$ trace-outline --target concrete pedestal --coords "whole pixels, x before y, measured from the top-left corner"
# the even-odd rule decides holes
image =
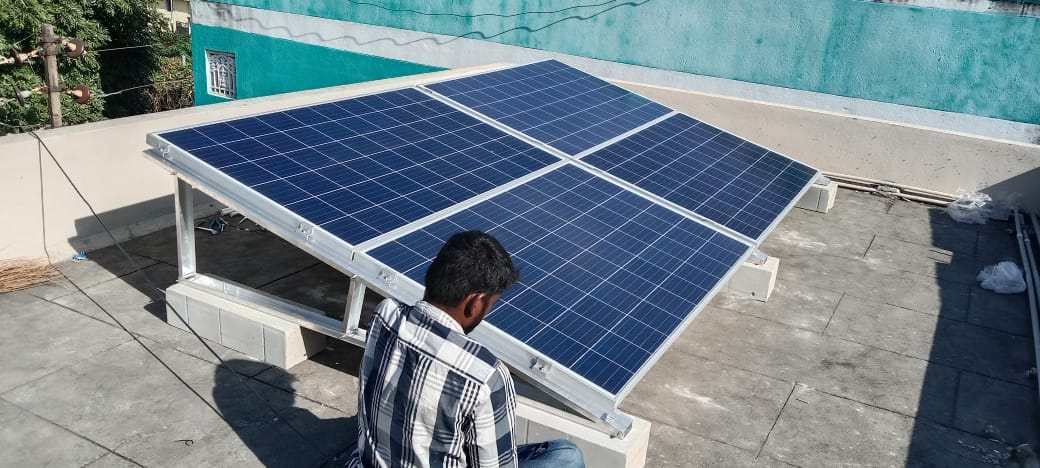
[[[827,185],[813,184],[796,205],[796,207],[824,213],[828,212],[834,205],[838,189],[837,183],[832,181],[828,181]]]
[[[764,264],[759,265],[745,261],[730,279],[727,285],[727,290],[734,293],[766,302],[774,288],[780,261],[778,257],[769,257]]]
[[[651,425],[648,421],[633,417],[633,425],[624,439],[612,438],[600,431],[591,427],[579,417],[524,397],[517,397],[516,434],[518,444],[531,443],[554,439],[568,439],[581,449],[587,467],[620,468],[641,468],[645,465]]]
[[[178,316],[183,317],[199,335],[254,358],[285,369],[290,368],[326,348],[326,336],[233,301],[219,295],[178,283],[166,289],[167,323],[185,330],[189,329]]]

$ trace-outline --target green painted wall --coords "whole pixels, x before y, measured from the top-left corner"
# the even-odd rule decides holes
[[[433,16],[384,9],[348,0],[219,0],[226,3],[271,10],[450,35],[455,35],[624,63],[803,90],[1040,124],[1040,18],[928,8],[856,0],[636,0],[548,13],[525,14],[506,18],[494,16]],[[503,0],[478,2],[379,0],[384,7],[463,15],[559,10],[576,4],[571,0]]]
[[[237,95],[240,99],[372,80],[442,70],[434,67],[350,52],[221,28],[198,25],[192,25],[193,62],[195,75],[196,104],[208,104],[228,100],[221,97],[210,95],[207,91],[205,69],[205,52],[207,48],[236,54],[236,72]]]

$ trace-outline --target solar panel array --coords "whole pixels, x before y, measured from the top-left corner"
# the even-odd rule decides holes
[[[817,170],[687,116],[678,114],[582,158],[587,163],[753,239],[760,239],[767,229],[790,205],[800,194],[803,188],[815,178]]]
[[[755,243],[790,206],[816,173],[813,169],[681,114],[558,62],[548,61],[427,85],[434,97],[416,89],[405,89],[162,133],[157,136],[260,195],[351,245],[376,245],[367,255],[421,284],[430,261],[451,233],[472,229],[486,230],[499,239],[521,267],[521,284],[507,291],[486,322],[615,396],[641,373]],[[577,158],[557,157],[481,120],[491,120]],[[748,237],[742,241],[673,206],[678,206]],[[560,167],[537,176],[532,174],[557,162]],[[464,112],[441,101],[445,96]],[[378,237],[402,227],[397,235]],[[219,194],[226,187],[206,187]]]
[[[508,291],[485,320],[611,393],[619,392],[748,250],[750,246],[570,164],[375,249],[370,254],[421,284],[428,266],[448,237],[455,232],[474,229],[486,230],[502,242],[521,270],[521,282]]]
[[[158,135],[204,162],[345,241],[355,245],[549,165],[559,159],[416,90],[406,89],[163,133]]]
[[[554,60],[548,60],[531,64],[428,85],[430,89],[480,113],[570,155],[575,155],[669,113],[668,108]]]

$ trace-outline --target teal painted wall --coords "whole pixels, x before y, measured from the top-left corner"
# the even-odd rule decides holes
[[[206,104],[224,101],[228,99],[208,94],[206,84],[205,49],[234,53],[236,57],[236,67],[237,95],[240,99],[407,75],[442,70],[434,67],[350,52],[221,28],[198,25],[192,25],[193,60],[196,104]]]
[[[478,39],[636,65],[843,96],[1040,124],[1040,18],[980,13],[853,0],[640,0],[503,18],[494,16],[465,17],[420,15],[341,0],[219,0],[236,5]],[[453,13],[464,15],[558,10],[573,6],[573,0],[505,0],[477,2],[380,0],[386,8],[419,9],[427,13]]]

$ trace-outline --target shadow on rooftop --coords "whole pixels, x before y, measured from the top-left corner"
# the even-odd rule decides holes
[[[319,403],[304,399],[295,394],[292,385],[297,379],[284,370],[273,368],[264,371],[265,377],[289,385],[288,389],[274,387],[230,371],[226,366],[218,366],[212,393],[217,407],[239,438],[266,467],[280,467],[320,466],[332,460],[348,457],[356,443],[357,425],[356,416],[323,418],[311,410],[319,411],[325,407]],[[227,363],[232,369],[247,365],[250,361],[231,360]]]
[[[356,443],[356,416],[342,417],[343,413],[332,409],[343,402],[338,401],[329,405],[302,395],[298,390],[297,370],[290,372],[251,360],[231,358],[229,352],[215,343],[207,343],[226,359],[224,365],[215,366],[213,389],[196,388],[201,394],[209,394],[234,433],[265,467],[327,466],[349,455]],[[322,311],[328,315],[342,317],[348,284],[346,276],[250,222],[230,218],[231,225],[219,236],[196,230],[197,261],[200,272],[213,274],[299,302]],[[87,252],[88,262],[62,264],[68,280],[92,295],[92,288],[106,281],[120,281],[132,287],[150,300],[143,308],[129,307],[112,311],[131,332],[212,362],[213,357],[190,335],[166,323],[168,312],[162,291],[177,281],[176,230],[171,227],[121,243],[121,247],[133,258],[132,262],[115,246]],[[356,377],[360,362],[360,349],[347,343],[330,341],[330,347],[312,359],[307,381],[334,378],[348,382],[351,375]],[[89,233],[98,228],[94,218],[78,220],[75,225]],[[102,213],[102,219],[127,219],[125,213]],[[379,298],[365,296],[368,311]],[[78,236],[69,240],[74,247],[83,248]],[[198,223],[205,224],[216,216],[199,217]]]
[[[996,200],[1007,200],[1018,204],[1020,209],[1040,214],[1040,167],[1039,167],[992,185],[981,190]]]
[[[1029,371],[1036,366],[1026,294],[1002,295],[980,288],[974,278],[984,266],[1008,260],[1021,264],[1013,222],[993,221],[980,225],[958,223],[941,209],[928,209],[932,238],[931,246],[907,252],[902,263],[895,268],[935,277],[941,304],[936,318],[920,317],[927,324],[923,338],[931,340],[922,388],[911,437],[907,466],[1005,466],[1012,447],[1025,443],[1037,446],[1039,431],[1036,380]],[[1006,188],[1014,191],[1017,184],[1010,180]],[[922,325],[907,323],[911,329]]]

